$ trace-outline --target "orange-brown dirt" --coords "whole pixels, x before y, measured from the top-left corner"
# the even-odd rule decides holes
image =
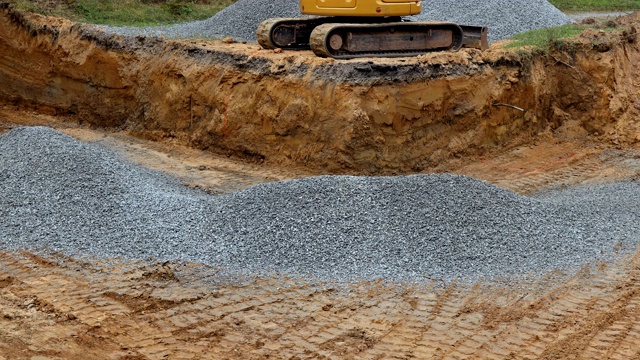
[[[327,173],[386,174],[445,171],[474,176],[523,194],[551,188],[637,178],[640,174],[640,92],[640,55],[635,28],[640,24],[640,13],[619,20],[619,31],[608,33],[592,30],[546,54],[493,50],[430,54],[411,59],[339,61],[316,58],[307,53],[275,53],[244,44],[109,37],[85,25],[11,11],[0,3],[0,134],[18,125],[48,125],[84,141],[108,145],[133,162],[177,176],[187,184],[215,194],[233,191],[258,183]],[[192,264],[109,261],[22,252],[0,253],[0,359],[404,359],[640,359],[640,259],[638,253],[613,263],[591,264],[575,275],[548,274],[539,280],[516,283],[479,283],[473,286],[426,284],[415,286],[383,283],[329,284],[277,277],[242,281],[218,277],[215,269]],[[493,104],[515,105],[523,111]]]
[[[415,58],[339,61],[318,58],[309,52],[271,52],[249,44],[226,44],[210,41],[167,41],[155,38],[108,36],[92,27],[63,20],[16,13],[5,7],[0,15],[0,83],[0,97],[17,104],[29,105],[54,114],[66,114],[85,124],[124,129],[149,139],[172,138],[181,144],[281,167],[299,166],[327,173],[394,174],[448,169],[445,164],[451,159],[475,156],[529,142],[544,131],[560,131],[571,137],[600,136],[630,145],[640,140],[640,130],[634,121],[640,113],[637,64],[640,58],[635,25],[638,15],[632,16],[614,33],[587,32],[575,42],[544,57],[502,50],[426,54]],[[525,109],[521,111],[495,104],[509,104]]]

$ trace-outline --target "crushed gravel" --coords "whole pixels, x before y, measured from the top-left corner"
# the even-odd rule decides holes
[[[47,127],[20,127],[0,136],[0,250],[47,249],[73,255],[112,258],[194,261],[217,267],[230,274],[264,274],[280,273],[331,280],[383,279],[414,282],[430,279],[447,281],[543,274],[554,269],[574,270],[588,262],[613,258],[615,251],[633,251],[639,241],[640,187],[635,181],[549,192],[533,197],[521,196],[476,179],[457,175],[441,174],[387,177],[324,176],[258,185],[232,194],[215,196],[187,188],[172,178],[126,163],[105,147],[83,143]]]
[[[514,1],[510,0],[458,0],[454,1],[436,0],[423,1],[423,13],[410,18],[419,21],[429,20],[450,21],[464,25],[489,26],[489,40],[494,41],[510,37],[518,33],[530,30],[564,25],[573,21],[546,0]],[[239,0],[210,18],[205,20],[168,26],[148,27],[114,27],[100,26],[105,32],[135,36],[141,35],[174,38],[217,38],[231,36],[237,40],[256,41],[256,30],[259,23],[269,18],[278,17],[300,17],[299,0]]]
[[[419,15],[415,16],[415,20],[421,21],[432,20],[442,20],[449,21],[464,25],[485,26],[489,28],[489,38],[491,42],[507,38],[519,33],[536,29],[546,28],[564,25],[574,21],[546,0],[529,0],[525,1],[501,0],[463,0],[459,1],[429,0],[423,4],[423,12]]]

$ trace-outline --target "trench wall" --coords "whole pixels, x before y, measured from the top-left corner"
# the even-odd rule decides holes
[[[430,54],[406,60],[362,60],[338,61],[316,58],[306,53],[273,53],[242,44],[229,45],[198,41],[170,41],[154,38],[108,36],[91,27],[62,20],[18,13],[0,2],[0,101],[26,105],[57,114],[70,115],[79,122],[101,127],[124,129],[147,138],[168,137],[191,146],[278,165],[302,166],[328,173],[394,174],[433,170],[449,160],[522,143],[550,133],[571,137],[601,136],[632,143],[640,140],[639,52],[633,28],[636,19],[632,17],[620,28],[629,29],[615,34],[594,32],[564,48],[543,55],[499,50]],[[495,104],[513,104],[523,111]]]

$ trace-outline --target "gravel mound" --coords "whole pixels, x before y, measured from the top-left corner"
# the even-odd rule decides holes
[[[492,0],[488,1],[472,0],[447,1],[443,0],[427,0],[423,5],[423,12],[419,15],[413,17],[416,21],[437,20],[443,20],[465,25],[484,26],[489,27],[489,38],[491,42],[511,37],[516,34],[527,31],[564,25],[573,22],[571,18],[567,16],[546,0],[515,1],[511,0]]]
[[[192,192],[174,180],[127,164],[105,149],[80,142],[68,136],[46,127],[24,127],[12,130],[0,137],[0,235],[3,245],[11,247],[18,246],[45,247],[58,251],[88,251],[97,255],[129,255],[136,258],[157,257],[175,257],[174,247],[189,233],[193,237],[208,234],[206,209],[210,199],[201,194]]]
[[[488,26],[490,30],[489,35],[490,42],[510,37],[523,31],[564,25],[573,21],[546,0],[517,1],[507,0],[462,0],[456,1],[428,0],[423,2],[423,13],[412,18],[419,21],[430,20],[450,21],[466,25]],[[208,19],[194,22],[167,26],[137,28],[133,27],[101,27],[105,32],[136,36],[140,35],[173,38],[216,38],[230,36],[238,40],[256,41],[256,30],[260,22],[272,17],[300,17],[299,0],[239,0]]]
[[[204,20],[165,26],[139,27],[122,27],[98,26],[104,31],[108,33],[133,36],[143,35],[170,38],[212,38],[217,39],[230,36],[239,41],[247,41],[256,42],[256,33],[258,25],[263,21],[270,18],[285,17],[303,17],[299,10],[299,0],[238,0],[237,2],[225,8],[213,16]]]
[[[23,126],[0,136],[0,249],[43,248],[75,255],[145,259],[194,261],[221,268],[226,273],[258,274],[283,273],[332,280],[372,279],[377,278],[412,282],[426,279],[473,280],[483,277],[507,277],[528,274],[542,274],[554,269],[573,270],[590,261],[612,258],[614,246],[631,252],[637,244],[638,224],[640,186],[634,182],[580,188],[541,195],[536,198],[522,196],[472,178],[447,174],[380,177],[324,176],[259,185],[233,194],[213,196],[187,188],[167,177],[124,162],[108,150],[96,145],[85,144],[49,128]]]

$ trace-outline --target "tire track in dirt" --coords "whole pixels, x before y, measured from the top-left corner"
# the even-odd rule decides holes
[[[542,189],[559,188],[567,188],[575,185],[608,182],[619,181],[624,179],[633,178],[640,174],[640,162],[636,154],[629,154],[629,152],[614,151],[610,151],[597,156],[584,158],[574,166],[542,174],[524,174],[523,178],[518,179],[507,182],[498,182],[499,185],[516,192],[529,192]]]
[[[49,315],[48,331],[75,344],[115,358],[292,358],[363,358],[503,359],[590,358],[632,359],[640,356],[640,289],[638,256],[627,262],[582,272],[572,277],[509,285],[476,285],[470,288],[452,285],[447,288],[428,286],[405,286],[377,283],[357,283],[345,287],[281,278],[247,280],[245,284],[219,279],[215,283],[194,274],[214,271],[202,269],[192,273],[190,265],[162,264],[84,262],[54,255],[45,257],[24,252],[0,254],[0,305],[12,297],[31,301],[33,311]],[[26,354],[54,353],[34,335],[27,341]],[[65,353],[59,349],[57,355],[63,357]]]
[[[470,162],[455,169],[455,173],[479,178],[506,189],[522,194],[531,194],[542,190],[567,188],[578,185],[592,185],[637,178],[640,174],[640,151],[633,149],[624,149],[606,148],[598,149],[575,142],[566,142],[559,144],[543,142],[535,146],[523,147],[510,150],[489,159],[482,159],[476,162]]]

